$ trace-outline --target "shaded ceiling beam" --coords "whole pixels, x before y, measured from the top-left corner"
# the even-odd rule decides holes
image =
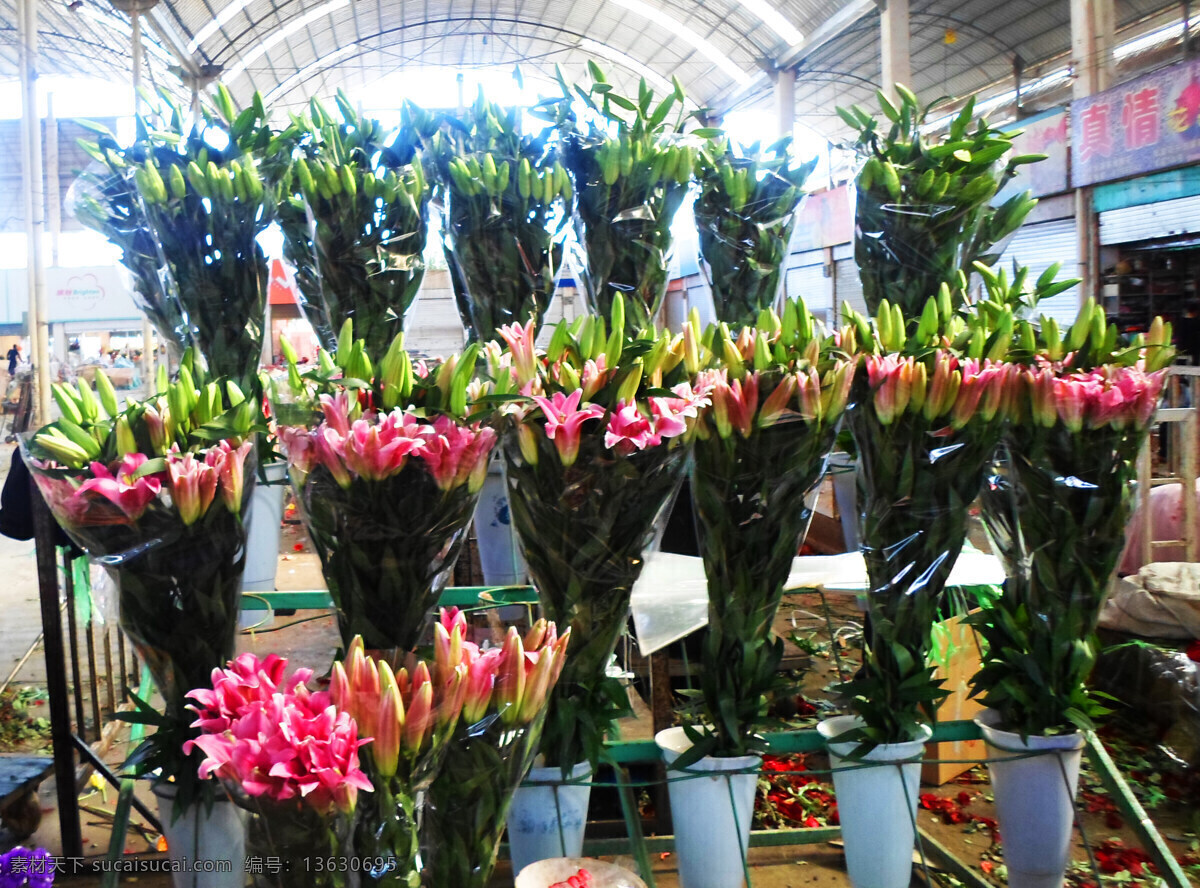
[[[839,36],[861,19],[876,10],[876,0],[848,0],[845,4],[805,37],[803,41],[789,48],[777,59],[771,60],[746,84],[729,92],[713,104],[716,114],[722,115],[771,86],[774,71],[793,67],[808,54]]]

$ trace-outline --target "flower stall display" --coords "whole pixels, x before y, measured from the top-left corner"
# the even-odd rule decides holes
[[[232,656],[239,609],[245,535],[243,514],[254,484],[254,407],[232,383],[209,382],[187,353],[176,382],[168,385],[162,372],[156,397],[120,409],[110,382],[99,372],[95,394],[82,378],[76,390],[57,383],[53,395],[64,416],[24,441],[35,482],[58,522],[79,546],[108,570],[119,588],[120,624],[153,677],[164,702],[166,720],[177,728],[186,717],[184,695]],[[160,779],[186,779],[188,769],[177,753],[165,752],[147,766],[161,768]],[[189,804],[193,787],[183,784],[176,807]]]
[[[399,335],[381,358],[353,339],[354,324],[344,322],[335,359],[322,350],[318,364],[302,376],[290,346],[283,344],[290,363],[287,393],[275,392],[275,412],[301,514],[318,555],[334,603],[344,645],[360,635],[368,649],[410,651],[430,621],[430,615],[458,557],[484,478],[497,433],[472,414],[468,391],[481,392],[480,384],[472,381],[477,346],[430,369],[423,362],[413,365]]]
[[[973,678],[973,690],[990,709],[978,719],[990,747],[989,759],[1011,885],[1028,888],[1061,880],[1068,856],[1083,730],[1092,728],[1092,717],[1105,711],[1085,687],[1100,648],[1094,631],[1125,541],[1125,529],[1131,513],[1137,457],[1147,438],[1173,352],[1170,327],[1157,318],[1147,335],[1125,344],[1095,302],[1087,302],[1064,337],[1052,319],[1042,318],[1040,334],[1016,377],[1015,396],[1005,402],[1006,427],[1001,456],[983,494],[983,519],[1009,576],[1002,597],[981,610],[972,620],[986,645],[980,672]],[[1032,345],[1035,335],[1026,327],[1023,338]]]
[[[991,265],[999,256],[1003,241],[1017,229],[1036,203],[1026,191],[992,207],[992,199],[1009,182],[1019,165],[1041,160],[1043,155],[1010,155],[1016,133],[993,128],[982,118],[974,119],[975,101],[971,96],[941,136],[933,140],[924,132],[929,114],[940,102],[922,106],[910,91],[897,84],[898,105],[879,92],[877,97],[886,120],[882,122],[857,106],[836,109],[855,135],[863,162],[856,180],[855,253],[868,312],[874,314],[885,299],[907,318],[915,318],[943,283],[950,287],[955,305],[964,299],[966,278],[976,261]]]
[[[717,319],[733,326],[753,326],[762,310],[775,307],[783,282],[783,273],[796,213],[803,196],[803,186],[817,163],[816,159],[798,166],[793,165],[790,137],[763,149],[758,144],[736,151],[727,137],[711,140],[696,154],[695,175],[699,190],[694,209],[704,267],[710,285]]]
[[[497,393],[521,393],[509,408],[516,426],[506,432],[502,445],[514,521],[534,585],[547,617],[560,626],[569,626],[575,640],[562,683],[553,697],[542,746],[548,762],[568,769],[580,761],[599,762],[602,741],[614,718],[626,710],[624,689],[604,674],[626,622],[631,588],[641,571],[644,550],[653,537],[655,521],[673,496],[683,475],[692,427],[707,398],[692,389],[683,363],[684,337],[648,330],[631,339],[626,333],[623,298],[617,295],[610,324],[594,316],[574,325],[559,324],[544,356],[535,352],[533,324],[502,329],[508,350],[488,350]]]
[[[533,319],[538,329],[554,295],[562,253],[562,230],[568,217],[563,205],[573,196],[568,175],[558,158],[549,129],[537,134],[522,133],[516,108],[506,109],[485,99],[481,90],[476,102],[469,108],[465,119],[436,133],[429,142],[444,196],[446,221],[445,246],[462,293],[457,305],[470,341],[483,342],[496,338],[499,327]]]
[[[683,363],[684,337],[647,330],[632,338],[625,332],[624,301],[617,295],[610,324],[595,316],[557,327],[544,356],[535,351],[533,324],[502,329],[508,349],[488,348],[497,395],[518,396],[507,408],[514,422],[502,441],[512,516],[543,612],[559,626],[569,626],[574,640],[564,675],[552,696],[541,748],[547,766],[541,779],[554,784],[564,777],[574,785],[546,789],[550,826],[540,825],[524,806],[541,791],[521,789],[509,827],[515,866],[548,856],[578,855],[586,816],[589,769],[601,761],[603,736],[629,707],[623,686],[606,673],[628,615],[632,587],[642,570],[645,551],[685,472],[691,429],[707,400],[692,389]],[[524,840],[550,843],[537,850],[517,843]],[[569,825],[562,833],[555,811],[561,810]],[[571,799],[557,798],[560,788],[572,790]]]
[[[372,741],[330,691],[309,691],[310,669],[297,669],[287,676],[287,660],[272,654],[263,659],[244,653],[223,668],[213,669],[210,681],[188,692],[198,736],[188,742],[185,751],[198,750],[201,777],[215,776],[237,803],[250,812],[245,848],[250,857],[278,860],[279,868],[262,866],[252,875],[255,888],[343,888],[359,875],[348,866],[350,860],[366,862],[363,851],[352,844],[352,825],[361,794],[376,789],[360,765],[360,749]]]
[[[573,224],[581,253],[575,260],[590,312],[608,318],[616,295],[624,295],[627,329],[630,334],[651,326],[659,312],[666,292],[672,243],[671,223],[687,192],[697,148],[682,132],[688,115],[684,110],[684,91],[676,78],[674,91],[659,101],[643,79],[636,101],[615,93],[598,65],[589,61],[592,86],[571,88],[558,72],[563,95],[558,111],[558,125],[563,137],[563,158],[574,182]],[[583,102],[590,117],[581,125],[570,105],[576,97]],[[715,135],[716,130],[696,130],[698,136]]]
[[[140,123],[142,137],[135,151],[127,152],[130,172],[151,237],[138,243],[154,248],[153,256],[138,263],[157,264],[159,288],[156,304],[164,307],[149,316],[160,323],[178,318],[183,324],[173,329],[158,328],[161,336],[185,348],[194,344],[211,374],[227,378],[247,392],[258,392],[257,370],[263,343],[268,272],[266,259],[256,239],[274,220],[274,196],[261,179],[254,155],[246,147],[266,113],[259,97],[240,115],[235,112],[229,92],[221,88],[216,95],[217,114],[207,114],[192,128],[181,110],[173,105],[165,134]]]
[[[443,610],[435,631],[435,681],[452,672],[461,663],[467,666],[468,682],[467,700],[439,773],[428,789],[421,827],[424,883],[432,888],[485,888],[491,876],[513,795],[528,772],[538,751],[549,696],[562,670],[571,630],[559,637],[554,623],[538,620],[521,639],[511,628],[502,648],[481,649],[467,639],[467,617],[455,608]]]
[[[272,142],[275,151],[293,154],[292,168],[280,176],[283,229],[289,257],[297,263],[297,280],[306,299],[305,310],[327,349],[333,347],[336,335],[347,319],[353,319],[357,336],[365,341],[369,355],[382,355],[404,326],[416,301],[424,275],[430,190],[417,147],[421,113],[406,103],[401,127],[392,131],[361,115],[341,92],[336,97],[340,121],[314,99],[307,117],[296,117]]]

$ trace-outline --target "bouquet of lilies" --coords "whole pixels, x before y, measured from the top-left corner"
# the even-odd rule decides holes
[[[590,62],[591,88],[570,87],[558,72],[564,98],[559,100],[558,125],[564,134],[563,157],[574,183],[574,230],[582,250],[577,264],[590,311],[608,317],[616,296],[624,295],[629,334],[652,325],[666,293],[672,242],[671,223],[688,190],[697,150],[696,143],[682,135],[687,115],[683,108],[684,92],[677,79],[674,90],[659,101],[643,79],[636,100],[615,93],[597,64]],[[584,102],[591,117],[587,125],[579,125],[570,104],[578,97]],[[715,135],[717,130],[696,130],[697,136]]]
[[[323,350],[316,366],[301,376],[294,353],[284,344],[289,363],[287,398],[275,392],[279,434],[306,527],[320,557],[345,645],[359,635],[369,649],[410,650],[418,639],[459,554],[485,475],[496,432],[483,423],[488,415],[471,413],[484,389],[473,377],[477,345],[433,367],[411,361],[399,335],[383,356],[372,355],[362,340],[354,341],[351,321],[343,325],[335,358]]]
[[[765,715],[765,694],[774,688],[784,644],[770,632],[785,583],[811,517],[804,499],[822,476],[854,380],[855,362],[837,348],[834,337],[826,335],[801,301],[787,301],[782,318],[764,309],[757,326],[741,328],[735,340],[726,326],[710,327],[697,350],[698,315],[685,327],[686,359],[695,369],[715,361],[719,369],[702,371],[698,387],[713,401],[697,428],[692,485],[699,538],[709,588],[709,613],[700,686],[705,734],[693,737],[693,755],[744,755],[754,743],[754,731]]]
[[[465,120],[431,138],[431,146],[445,198],[447,255],[462,291],[459,310],[470,340],[484,342],[495,337],[500,326],[513,323],[522,324],[532,318],[538,328],[553,297],[563,248],[559,235],[568,217],[561,205],[572,197],[569,178],[548,138],[549,131],[538,134],[521,134],[517,108],[505,109],[484,99],[482,91]]]
[[[352,716],[330,692],[308,690],[306,683],[313,677],[310,669],[298,669],[286,676],[287,660],[272,654],[262,660],[247,653],[212,671],[211,682],[188,693],[198,735],[185,745],[185,752],[200,751],[199,777],[216,776],[234,800],[252,813],[247,831],[247,851],[253,856],[279,858],[282,869],[276,873],[260,871],[253,875],[256,888],[280,888],[284,885],[329,888],[347,884],[348,874],[331,862],[351,856],[350,829],[360,791],[370,793],[375,788],[359,764],[360,749],[369,742]]]
[[[860,539],[869,579],[870,620],[864,675],[845,686],[855,711],[865,723],[860,739],[873,744],[911,741],[944,695],[927,659],[931,627],[936,620],[942,591],[967,535],[967,509],[979,494],[986,465],[999,439],[1002,426],[1001,404],[1009,391],[1015,367],[1005,362],[1014,323],[1010,306],[994,317],[981,311],[964,319],[953,310],[946,286],[930,301],[912,330],[898,310],[884,299],[872,328],[863,317],[850,311],[851,323],[840,332],[843,347],[862,355],[847,417],[860,455]]]
[[[523,639],[510,627],[503,646],[482,649],[467,639],[468,626],[465,614],[454,608],[443,610],[435,629],[435,677],[448,675],[462,663],[468,668],[468,690],[461,717],[437,777],[428,789],[421,827],[425,884],[434,888],[485,888],[491,876],[513,794],[528,772],[538,750],[549,697],[564,666],[570,631],[558,637],[555,624],[542,619],[532,626]]]
[[[500,330],[508,349],[493,344],[486,350],[497,395],[511,398],[504,408],[512,422],[502,444],[513,521],[546,617],[569,628],[575,640],[563,679],[552,698],[543,744],[548,761],[569,770],[581,761],[598,762],[604,734],[628,707],[623,689],[605,673],[626,622],[632,586],[641,572],[645,548],[653,537],[656,519],[670,503],[683,476],[693,428],[708,398],[693,389],[684,364],[684,337],[647,329],[632,337],[626,331],[623,297],[616,295],[610,324],[597,316],[558,325],[544,355],[535,350],[533,322]]]
[[[209,382],[187,353],[175,383],[160,372],[156,397],[121,408],[106,376],[97,373],[95,393],[83,378],[76,389],[57,383],[53,394],[63,416],[23,442],[37,487],[64,530],[83,549],[107,568],[119,586],[120,625],[149,669],[164,699],[167,719],[183,719],[184,694],[232,656],[239,609],[245,538],[243,515],[254,484],[254,406],[233,383]],[[167,758],[164,776],[176,774],[180,763]]]
[[[698,154],[694,170],[700,190],[694,209],[701,249],[718,319],[732,325],[754,325],[761,310],[774,307],[780,292],[796,211],[803,197],[803,186],[816,165],[816,160],[794,167],[788,137],[763,150],[758,144],[737,153],[727,138],[711,140]]]
[[[353,318],[357,335],[364,340],[369,354],[380,355],[403,329],[424,278],[430,190],[417,149],[420,112],[406,103],[401,127],[394,131],[360,115],[343,93],[337,94],[339,121],[314,99],[307,117],[296,116],[273,140],[272,150],[293,157],[290,169],[280,176],[281,218],[288,256],[297,263],[297,278],[305,297],[307,314],[328,348],[345,321]]]
[[[982,670],[973,679],[974,692],[999,713],[1001,726],[1024,736],[1060,733],[1091,727],[1091,718],[1104,710],[1089,695],[1085,685],[1100,648],[1094,632],[1124,541],[1132,504],[1136,462],[1155,414],[1168,365],[1173,357],[1170,326],[1156,319],[1148,334],[1124,343],[1098,306],[1088,301],[1064,337],[1053,319],[1042,318],[1038,336],[1024,323],[1019,338],[1026,342],[1011,398],[1004,400],[1005,435],[1000,457],[983,495],[984,521],[1009,574],[1003,597],[978,613],[974,622],[987,644]]]

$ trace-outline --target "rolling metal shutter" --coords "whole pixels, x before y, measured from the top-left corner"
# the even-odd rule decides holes
[[[1102,245],[1119,244],[1190,233],[1200,232],[1200,195],[1101,212],[1099,216],[1099,238]]]
[[[866,313],[866,305],[863,297],[861,281],[858,267],[855,261],[853,243],[835,247],[833,253],[835,261],[835,273],[836,315],[839,320],[842,316],[842,304],[848,302],[852,308],[861,313]]]
[[[814,315],[821,317],[832,309],[832,295],[829,281],[825,276],[823,250],[812,250],[793,254],[789,258],[789,264],[785,277],[785,294],[787,298],[802,298],[808,308]]]
[[[1051,265],[1057,261],[1060,265],[1059,278],[1073,277],[1077,268],[1078,242],[1076,221],[1072,218],[1023,226],[1015,233],[996,266],[1004,268],[1011,278],[1013,261],[1029,267],[1029,280],[1034,281]],[[1079,303],[1079,286],[1075,287],[1040,303],[1036,312],[1054,318],[1062,325],[1071,323],[1077,314]]]

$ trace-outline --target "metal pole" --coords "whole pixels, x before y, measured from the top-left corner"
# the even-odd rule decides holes
[[[59,266],[59,243],[62,227],[62,220],[57,119],[53,109],[53,92],[46,95],[47,107],[45,130],[46,140],[46,207],[48,216],[50,236],[50,266]],[[60,343],[59,347],[65,349],[65,345]]]
[[[48,422],[50,409],[49,348],[49,333],[47,321],[43,246],[44,222],[44,189],[41,123],[37,106],[37,0],[21,0],[18,10],[18,21],[21,28],[21,79],[25,146],[25,184],[26,230],[28,242],[27,273],[29,292],[29,313],[30,357],[36,372],[35,401],[37,422]]]
[[[134,93],[134,114],[140,113],[141,91],[141,75],[143,56],[141,33],[141,12],[135,5],[129,12],[131,24],[132,85]],[[144,315],[142,323],[143,344],[141,358],[142,380],[146,397],[151,396],[154,392],[156,370],[154,362],[155,347],[154,342],[154,332],[149,318]]]

